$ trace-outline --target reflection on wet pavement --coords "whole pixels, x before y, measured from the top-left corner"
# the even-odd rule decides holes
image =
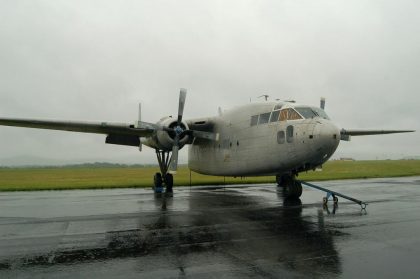
[[[213,278],[217,277],[230,278],[338,277],[355,277],[363,269],[390,278],[401,271],[395,269],[395,257],[403,263],[398,266],[409,277],[415,277],[414,272],[420,271],[415,259],[420,249],[420,241],[417,236],[420,231],[420,187],[418,178],[381,179],[325,182],[324,186],[369,200],[368,214],[362,214],[358,206],[341,200],[338,208],[331,205],[327,208],[322,207],[322,193],[306,188],[301,200],[287,200],[280,189],[272,185],[261,185],[220,187],[177,188],[173,196],[156,195],[144,189],[18,193],[0,193],[0,278],[75,278],[80,277],[99,278],[153,278]],[[378,271],[378,263],[384,266]]]

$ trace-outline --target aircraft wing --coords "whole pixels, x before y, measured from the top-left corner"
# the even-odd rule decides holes
[[[79,132],[86,133],[90,133],[120,135],[136,136],[141,137],[149,136],[155,131],[155,125],[150,123],[142,122],[139,128],[134,127],[134,125],[121,123],[97,122],[86,122],[66,121],[46,120],[28,119],[6,118],[0,118],[0,125],[7,126],[21,127],[56,130]]]
[[[413,130],[365,130],[347,129],[342,129],[341,132],[341,140],[348,141],[350,140],[351,136],[360,136],[373,135],[392,134],[397,133],[401,133],[416,132]]]

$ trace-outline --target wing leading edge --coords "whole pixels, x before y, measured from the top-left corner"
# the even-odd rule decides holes
[[[6,126],[21,127],[43,129],[57,130],[78,132],[87,133],[106,134],[127,135],[145,137],[152,135],[155,129],[154,124],[146,123],[142,123],[141,127],[134,127],[134,125],[123,123],[95,122],[60,121],[52,120],[23,119],[12,118],[0,118],[0,125]]]
[[[413,130],[365,130],[347,129],[342,129],[341,132],[341,140],[348,141],[350,140],[351,136],[357,136],[376,135],[390,134],[399,133],[403,133],[416,132]]]

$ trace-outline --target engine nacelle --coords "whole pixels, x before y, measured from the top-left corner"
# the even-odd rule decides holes
[[[151,137],[141,139],[141,143],[153,148],[165,151],[171,151],[173,147],[175,136],[175,131],[166,131],[162,129],[155,132],[153,136]],[[159,120],[156,124],[160,127],[162,127],[171,129],[175,128],[177,124],[177,120],[171,117],[166,117]],[[189,135],[185,134],[180,137],[179,143],[180,150],[189,140]],[[185,122],[181,122],[181,127],[184,131],[189,129],[187,124]]]

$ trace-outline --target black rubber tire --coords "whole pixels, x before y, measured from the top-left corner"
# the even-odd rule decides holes
[[[295,185],[295,192],[296,198],[300,198],[302,194],[302,186],[301,182],[297,181],[294,181]]]
[[[291,176],[287,174],[282,174],[284,175],[276,175],[276,181],[279,187],[281,187],[288,188],[288,184],[293,180]]]
[[[166,192],[172,193],[173,191],[173,175],[169,173],[167,173],[165,177]]]
[[[276,182],[278,186],[282,186],[282,175],[276,175]]]
[[[296,198],[294,199],[300,198],[300,197],[302,194],[302,187],[301,183],[295,180],[291,179],[288,183],[287,186],[286,197],[289,198]]]
[[[154,176],[154,188],[158,188],[162,187],[163,182],[161,173],[156,173]]]

